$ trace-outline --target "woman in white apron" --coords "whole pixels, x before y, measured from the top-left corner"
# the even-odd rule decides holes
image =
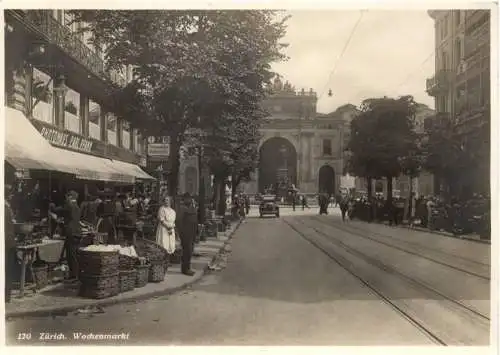
[[[173,254],[176,248],[175,227],[176,213],[171,207],[171,199],[167,196],[164,200],[162,205],[158,211],[158,224],[156,232],[156,242],[161,246],[166,249],[169,254]]]

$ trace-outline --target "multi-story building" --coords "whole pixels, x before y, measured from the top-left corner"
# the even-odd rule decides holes
[[[90,34],[79,31],[81,24],[73,23],[70,14],[63,10],[5,10],[5,73],[6,161],[15,168],[38,170],[51,170],[71,174],[81,181],[118,182],[132,184],[137,180],[152,178],[138,166],[146,166],[145,143],[137,128],[131,127],[128,117],[119,117],[111,94],[125,86],[132,78],[132,68],[125,68],[120,72],[106,70],[103,50],[90,42]]]
[[[283,84],[278,77],[273,84],[273,94],[263,102],[263,107],[271,114],[261,129],[260,154],[259,168],[254,173],[251,181],[243,185],[244,192],[251,194],[262,192],[271,185],[275,185],[281,181],[285,181],[289,184],[294,184],[303,193],[313,194],[321,191],[334,192],[338,190],[343,172],[343,149],[349,122],[357,112],[354,105],[345,105],[330,114],[316,114],[317,95],[312,89],[297,91],[287,82]]]
[[[435,97],[436,114],[440,116],[446,115],[457,124],[457,135],[461,138],[464,145],[472,146],[483,153],[479,169],[471,169],[477,176],[468,181],[475,181],[468,187],[475,190],[482,187],[489,191],[489,160],[490,108],[490,10],[434,10],[428,12],[435,22],[435,75],[426,81],[426,89],[429,95]]]

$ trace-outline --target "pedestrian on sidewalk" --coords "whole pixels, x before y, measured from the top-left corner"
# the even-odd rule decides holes
[[[348,201],[347,197],[341,200],[339,205],[341,210],[342,220],[345,221],[347,210],[348,212]]]
[[[249,196],[245,195],[245,202],[244,200],[245,204],[246,214],[247,215],[249,214],[250,206],[250,200]]]
[[[170,255],[174,253],[176,247],[175,240],[175,231],[176,213],[172,206],[172,201],[170,197],[166,196],[162,202],[157,215],[158,223],[156,231],[156,243],[161,246],[166,250],[168,254],[168,258],[170,259]]]
[[[197,211],[194,202],[189,193],[185,193],[183,196],[183,205],[179,211],[178,225],[182,249],[182,254],[181,269],[182,273],[189,276],[193,276],[195,273],[191,268],[191,260],[194,247],[194,241],[196,236],[198,224],[197,221]]]

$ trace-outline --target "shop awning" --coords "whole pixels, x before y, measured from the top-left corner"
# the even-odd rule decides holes
[[[111,160],[110,163],[112,168],[116,170],[125,175],[132,176],[136,179],[143,180],[157,180],[143,170],[137,165],[117,160]]]
[[[75,173],[71,166],[60,160],[54,151],[54,147],[47,141],[42,136],[21,111],[4,106],[5,114],[5,160],[18,169],[48,170],[69,173]]]
[[[87,180],[114,182],[133,184],[135,181],[134,177],[123,173],[111,166],[111,160],[104,158],[54,147],[57,151],[61,159],[73,166],[75,175],[78,179]]]

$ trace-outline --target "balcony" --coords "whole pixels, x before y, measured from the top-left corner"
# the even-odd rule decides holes
[[[44,36],[50,43],[56,46],[97,76],[103,79],[108,80],[121,87],[126,86],[126,80],[124,76],[114,71],[109,72],[105,70],[105,64],[102,58],[94,51],[85,44],[79,37],[79,35],[73,32],[67,27],[62,24],[53,17],[50,11],[40,10],[30,10],[24,12],[23,20],[25,24],[31,26]]]
[[[451,70],[441,69],[436,73],[433,77],[426,80],[426,89],[427,93],[431,96],[438,96],[445,93],[449,90],[451,77]]]

